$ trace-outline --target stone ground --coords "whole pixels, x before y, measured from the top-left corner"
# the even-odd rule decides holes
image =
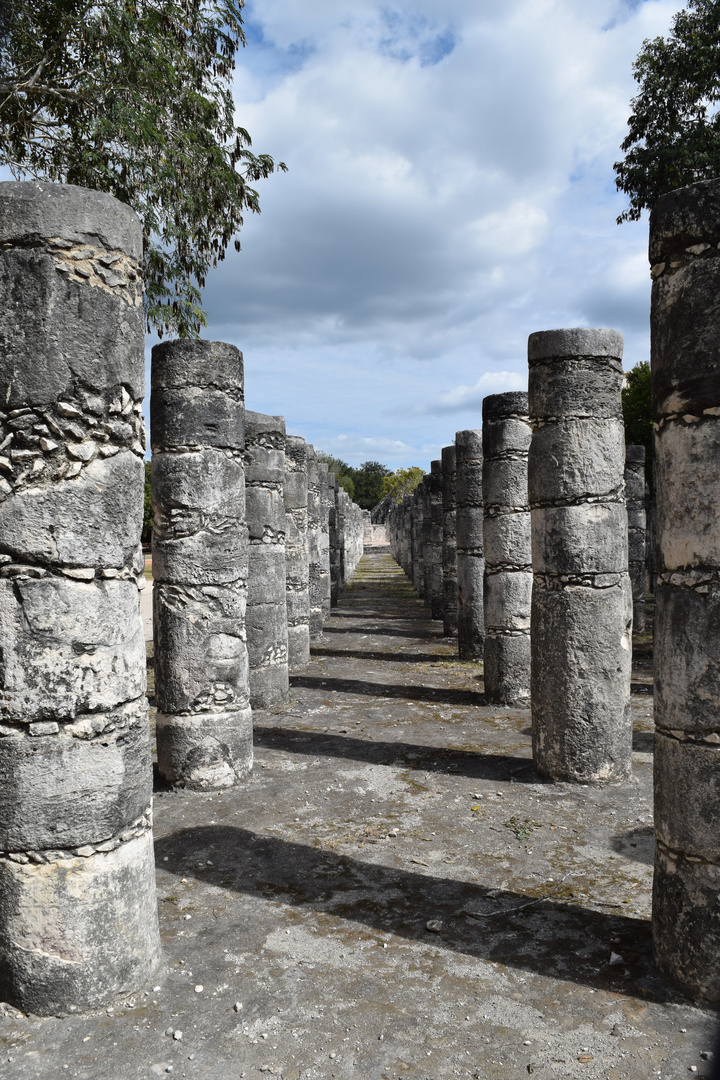
[[[225,1080],[257,1076],[351,1080],[515,1080],[535,1073],[540,1080],[638,1080],[709,1076],[716,1015],[669,992],[652,967],[649,925],[653,845],[651,787],[652,753],[651,645],[640,641],[633,683],[634,781],[618,789],[540,783],[531,766],[529,712],[484,705],[481,666],[454,659],[453,648],[384,547],[366,553],[305,672],[293,677],[290,705],[256,715],[256,764],[252,780],[243,787],[214,795],[156,792],[157,885],[166,968],[142,991],[94,1015],[39,1019],[7,1009],[0,1023],[0,1079],[75,1077],[90,1080],[141,1080],[159,1075]]]

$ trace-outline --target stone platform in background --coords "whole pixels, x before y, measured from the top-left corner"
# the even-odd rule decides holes
[[[652,703],[648,637],[642,639],[633,677],[634,777],[630,785],[601,788],[540,782],[532,771],[528,710],[483,705],[481,665],[454,659],[455,641],[445,638],[384,548],[366,554],[305,671],[292,677],[291,704],[255,716],[255,773],[247,784],[221,794],[157,792],[155,804],[158,895],[167,974],[132,998],[91,1016],[39,1019],[8,1011],[0,1023],[0,1078],[70,1077],[86,1080],[142,1080],[158,1075],[216,1080],[273,1076],[291,1080],[451,1080],[518,1080],[532,1072],[542,1080],[675,1080],[686,1075],[709,1076],[715,1016],[669,992],[652,967],[649,918],[652,865]]]

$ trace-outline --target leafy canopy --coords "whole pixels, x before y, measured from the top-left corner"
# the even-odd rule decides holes
[[[352,467],[343,461],[323,452],[318,452],[317,459],[328,464],[329,468],[335,475],[339,484],[362,509],[372,509],[380,500],[384,494],[383,487],[384,478],[391,475],[390,469],[376,461],[369,461],[364,463],[357,468]]]
[[[423,479],[425,474],[423,469],[419,467],[411,467],[403,469],[399,469],[384,479],[382,489],[383,496],[391,493],[395,503],[400,503],[405,496],[413,493]]]
[[[8,165],[16,177],[64,182],[105,191],[134,208],[143,222],[145,241],[146,312],[148,328],[195,336],[207,320],[200,304],[208,270],[223,259],[243,222],[243,211],[259,212],[258,193],[250,184],[273,173],[276,164],[269,155],[252,153],[249,133],[234,123],[232,77],[237,49],[245,42],[240,14],[245,0],[0,0],[0,163]]]
[[[629,196],[629,205],[617,220],[639,220],[642,210],[651,208],[660,196],[676,188],[720,175],[720,3],[716,0],[689,0],[687,7],[675,15],[670,36],[646,39],[633,67],[633,75],[641,90],[633,100],[628,134],[621,146],[626,158],[614,165],[617,188]]]

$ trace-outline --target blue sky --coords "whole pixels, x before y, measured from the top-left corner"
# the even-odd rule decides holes
[[[345,0],[249,0],[245,9],[248,44],[239,57],[235,89],[238,122],[250,131],[255,149],[287,162],[290,170],[259,184],[263,214],[246,218],[241,250],[209,276],[205,299],[210,321],[205,336],[233,342],[244,351],[248,408],[285,415],[289,430],[353,464],[376,458],[392,468],[414,464],[427,467],[458,429],[479,426],[483,394],[526,387],[526,336],[535,330],[574,325],[612,326],[624,331],[626,369],[648,356],[647,223],[615,225],[625,201],[615,190],[612,163],[618,159],[635,86],[630,67],[645,37],[667,32],[680,3],[648,0],[447,0],[440,6],[427,0],[359,4]]]

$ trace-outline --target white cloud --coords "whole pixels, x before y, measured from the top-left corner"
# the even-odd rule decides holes
[[[565,325],[614,325],[626,334],[626,367],[648,355],[646,224],[615,225],[625,200],[615,192],[613,172],[635,88],[630,66],[645,37],[666,32],[677,4],[668,0],[508,0],[503,4],[468,5],[466,0],[447,0],[440,10],[431,0],[396,0],[391,7],[372,0],[361,6],[349,0],[252,0],[246,7],[249,43],[241,56],[236,88],[238,120],[251,131],[255,148],[287,161],[291,171],[259,185],[263,215],[246,221],[242,255],[229,258],[210,278],[206,296],[211,321],[207,335],[236,342],[246,354],[246,397],[251,407],[285,414],[291,428],[325,449],[344,444],[350,463],[385,455],[389,464],[422,464],[454,435],[448,418],[464,412],[477,425],[483,394],[526,385],[526,340],[532,330]]]

